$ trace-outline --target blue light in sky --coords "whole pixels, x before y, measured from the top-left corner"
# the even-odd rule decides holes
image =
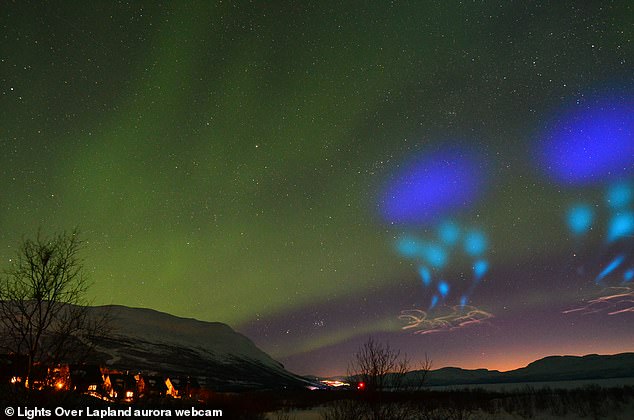
[[[483,254],[486,250],[488,245],[487,243],[487,239],[484,233],[477,230],[467,232],[464,241],[464,249],[467,254],[471,256],[479,256]]]
[[[634,235],[634,212],[623,212],[617,214],[613,216],[609,223],[608,234],[608,241],[612,242],[621,238],[630,236]]]
[[[631,268],[624,272],[624,282],[628,282],[632,281],[633,278],[634,280],[634,268]]]
[[[443,268],[447,264],[448,258],[447,251],[440,245],[431,242],[423,241],[411,236],[404,236],[396,240],[395,247],[397,252],[400,256],[411,259],[422,259],[430,266],[437,269]]]
[[[577,204],[570,208],[567,213],[567,223],[570,230],[574,235],[581,235],[587,233],[591,226],[593,221],[594,215],[592,208],[588,205],[582,204]]]
[[[465,306],[467,304],[467,300],[468,300],[467,296],[462,296],[460,300],[460,306]]]
[[[622,209],[629,205],[632,201],[633,195],[632,187],[625,183],[618,183],[610,187],[606,195],[606,200],[609,206],[615,209]]]
[[[432,298],[430,306],[430,309],[433,309],[436,305],[438,303],[438,299],[439,299],[437,295],[434,295]]]
[[[436,151],[426,153],[414,160],[392,178],[380,196],[379,211],[386,222],[400,224],[426,224],[437,221],[438,218],[449,213],[470,206],[480,195],[484,186],[484,178],[483,161],[473,154],[455,147],[451,147]]]
[[[597,283],[604,279],[604,278],[615,270],[621,265],[625,258],[622,254],[613,259],[601,272],[594,281]]]
[[[422,247],[422,243],[417,239],[409,236],[405,236],[400,238],[396,242],[396,249],[399,254],[404,257],[409,258],[413,258],[420,255]]]
[[[477,261],[476,261],[473,267],[474,271],[474,275],[477,282],[478,281],[482,279],[488,270],[488,262],[484,260],[479,260]]]
[[[431,274],[430,270],[426,267],[422,265],[419,269],[419,274],[421,278],[424,285],[427,286],[431,283]]]
[[[443,281],[440,281],[438,285],[438,292],[439,292],[441,296],[446,297],[449,292],[450,288],[449,284],[447,282]]]
[[[445,221],[439,225],[438,230],[438,235],[441,241],[447,245],[451,246],[455,245],[459,238],[460,234],[460,228],[455,222],[451,221]]]
[[[630,98],[615,98],[609,99],[589,100],[589,103],[584,102],[575,106],[551,124],[544,133],[538,154],[541,166],[552,179],[561,184],[576,185],[588,184],[600,181],[623,178],[634,172],[634,101]]]
[[[422,254],[427,263],[433,267],[438,269],[442,268],[446,265],[448,258],[447,253],[444,248],[438,245],[434,244],[426,244],[423,249]]]

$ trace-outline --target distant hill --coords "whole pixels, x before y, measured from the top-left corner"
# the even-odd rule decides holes
[[[494,370],[480,369],[470,370],[453,367],[448,367],[430,371],[426,377],[425,384],[429,386],[481,384],[510,383],[535,382],[562,381],[591,379],[626,378],[634,377],[634,353],[623,353],[614,355],[598,355],[594,354],[583,356],[551,356],[540,359],[531,363],[525,367],[505,372]],[[411,372],[405,379],[406,383],[415,383],[417,376],[417,372]]]
[[[213,390],[235,391],[253,389],[275,389],[305,387],[306,380],[285,370],[283,366],[257,347],[251,340],[235,331],[225,324],[178,317],[149,309],[130,308],[123,306],[90,307],[91,314],[98,315],[108,312],[112,320],[112,331],[107,337],[96,342],[96,350],[90,358],[92,362],[105,364],[110,367],[124,370],[163,373],[171,375],[196,377],[206,387]]]

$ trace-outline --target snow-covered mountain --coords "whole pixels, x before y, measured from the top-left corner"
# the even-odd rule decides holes
[[[93,362],[102,363],[113,368],[135,371],[153,372],[174,375],[195,377],[208,388],[222,390],[234,390],[301,387],[306,385],[305,380],[285,370],[283,366],[257,347],[251,340],[235,331],[225,324],[178,317],[149,309],[131,308],[123,306],[104,306],[89,308],[91,315],[98,317],[107,312],[111,328],[106,337],[97,340],[95,351],[91,358]]]

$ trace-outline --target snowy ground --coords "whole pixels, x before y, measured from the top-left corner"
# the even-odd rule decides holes
[[[455,393],[448,387],[430,387],[434,391],[441,391],[440,396],[456,397],[460,402],[463,394],[468,399],[470,392],[464,392],[465,388],[473,390],[478,388],[485,391],[482,405],[479,409],[479,402],[470,409],[460,409],[448,405],[418,413],[410,411],[407,416],[398,418],[417,420],[426,420],[456,418],[467,420],[515,420],[533,418],[548,420],[601,419],[625,420],[634,419],[634,397],[632,393],[634,378],[619,379],[589,380],[578,381],[501,384],[492,384],[485,386],[454,387]],[[344,420],[351,418],[353,411],[357,419],[359,411],[350,408],[364,405],[361,401],[349,399],[303,410],[284,410],[268,413],[266,418],[270,420]],[[336,410],[331,409],[338,404],[349,408]],[[429,404],[416,405],[423,408]],[[440,394],[430,393],[431,398],[435,395]],[[457,389],[463,390],[462,395]]]
[[[482,389],[488,391],[510,392],[523,390],[529,387],[536,389],[546,388],[555,389],[574,389],[586,387],[592,385],[597,385],[606,388],[626,386],[634,386],[634,378],[612,378],[608,379],[577,380],[565,381],[532,382],[512,383],[486,384],[459,385],[443,386],[432,386],[427,389],[432,390],[448,390],[446,391],[461,389]]]

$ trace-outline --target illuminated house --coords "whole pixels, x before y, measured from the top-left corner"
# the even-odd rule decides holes
[[[173,378],[169,378],[165,381],[168,388],[168,393],[166,394],[176,398],[186,398],[195,399],[200,392],[201,388],[196,378],[188,377],[177,377]]]
[[[40,390],[50,387],[52,387],[56,384],[49,382],[49,368],[45,365],[41,363],[35,363],[31,368],[29,379],[30,383],[25,385],[31,389]]]
[[[28,363],[28,359],[26,356],[14,354],[0,354],[0,382],[5,383],[9,383],[13,385],[23,384],[24,379],[26,375]]]
[[[179,390],[175,387],[170,378],[165,379],[166,388],[167,386],[166,396],[169,396],[173,398],[180,398],[178,391]]]
[[[69,389],[70,380],[68,366],[66,365],[58,365],[51,367],[41,363],[35,363],[31,368],[29,380],[27,382],[28,361],[28,357],[24,355],[10,354],[0,354],[0,382],[14,386],[21,386],[36,390],[49,389],[54,389],[60,391]]]
[[[70,389],[82,393],[100,393],[104,387],[104,378],[99,367],[96,365],[90,365],[87,364],[83,365],[69,365],[70,381],[71,384]]]
[[[14,387],[27,387],[31,389],[41,390],[46,389],[58,391],[69,391],[87,395],[104,400],[130,403],[145,399],[176,398],[192,399],[209,398],[210,391],[202,389],[196,378],[188,377],[169,377],[154,373],[153,375],[131,374],[93,364],[64,364],[49,366],[39,363],[32,366],[30,377],[27,385],[28,360],[25,356],[9,354],[0,354],[0,383]]]
[[[54,389],[58,391],[67,391],[71,389],[70,372],[69,366],[64,364],[65,365],[58,365],[54,367],[48,367],[48,373],[46,377],[46,387]]]
[[[112,373],[107,375],[104,381],[104,389],[108,396],[116,401],[129,402],[135,401],[138,397],[137,382],[134,376],[128,374]]]
[[[149,398],[156,397],[164,397],[168,395],[168,388],[167,381],[170,381],[161,376],[144,376],[144,388],[141,394],[145,397]],[[174,387],[170,383],[170,386]]]

